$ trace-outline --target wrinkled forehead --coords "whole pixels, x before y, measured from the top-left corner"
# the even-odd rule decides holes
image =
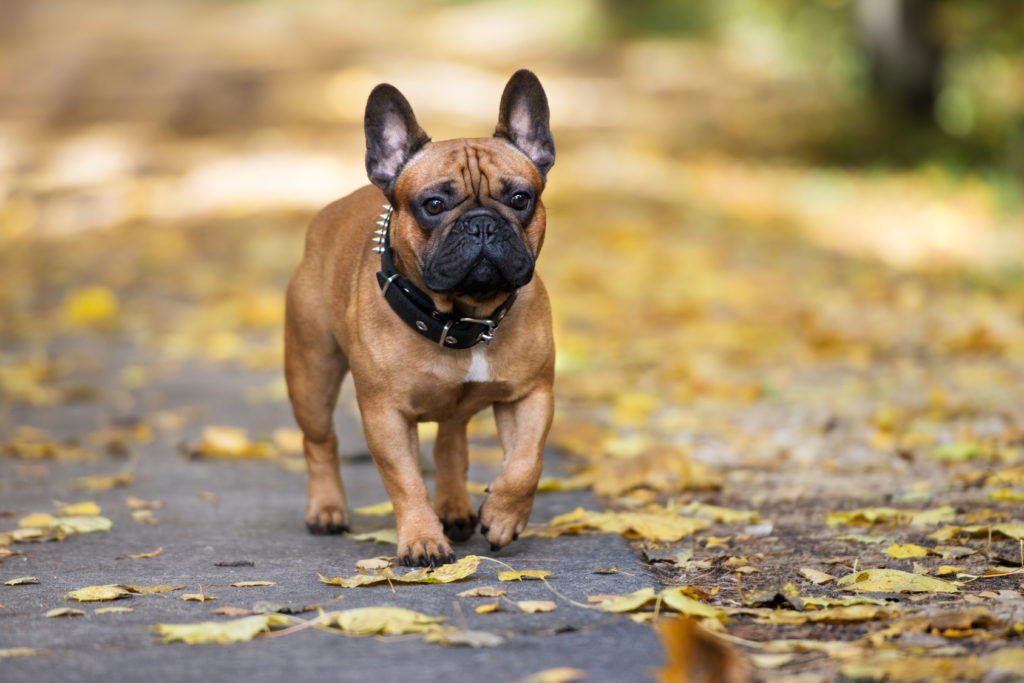
[[[412,191],[434,182],[459,185],[466,191],[476,194],[499,191],[502,186],[526,183],[538,188],[542,185],[540,174],[529,158],[509,142],[501,138],[475,138],[450,140],[429,143],[407,163],[398,181],[397,190],[407,183],[413,183]]]

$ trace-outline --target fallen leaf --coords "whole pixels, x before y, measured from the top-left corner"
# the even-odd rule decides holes
[[[609,600],[601,602],[598,606],[604,611],[621,613],[634,611],[654,602],[657,598],[657,594],[653,588],[644,588],[633,592],[622,595],[614,596]]]
[[[385,569],[390,567],[393,565],[391,558],[381,557],[374,557],[360,560],[356,562],[357,569],[365,571],[373,571]]]
[[[457,593],[457,596],[462,597],[500,597],[507,594],[507,590],[489,586],[481,586]]]
[[[0,659],[18,657],[36,656],[46,654],[49,650],[24,647],[13,647],[11,648],[0,648]]]
[[[230,583],[230,586],[235,587],[258,587],[271,586],[276,585],[276,582],[268,581],[242,581],[238,582]]]
[[[355,534],[348,534],[348,537],[356,541],[383,543],[397,545],[397,533],[396,529],[383,529],[381,530]]]
[[[525,601],[517,601],[516,605],[522,612],[529,613],[541,613],[554,611],[558,606],[553,601],[539,600],[527,600]]]
[[[478,614],[484,614],[491,613],[497,611],[499,607],[499,601],[494,601],[494,602],[482,604],[475,608],[474,611]]]
[[[394,510],[392,502],[389,500],[375,504],[352,509],[354,513],[363,516],[383,516],[393,514]]]
[[[260,614],[222,622],[203,622],[187,624],[158,624],[152,628],[162,637],[164,644],[178,641],[190,644],[224,644],[249,641],[261,633],[269,632],[273,626],[287,626],[293,622],[283,615],[273,614]]]
[[[480,560],[479,556],[469,555],[453,563],[448,564],[435,568],[423,568],[411,571],[403,575],[396,575],[387,567],[378,574],[359,574],[352,577],[336,577],[328,579],[322,575],[318,575],[322,583],[349,588],[388,582],[409,584],[416,583],[428,584],[437,583],[448,583],[464,579],[472,575],[478,567]]]
[[[128,613],[133,612],[133,608],[120,606],[110,606],[106,607],[98,608],[92,614],[105,614],[124,613]]]
[[[878,592],[901,593],[906,592],[955,593],[959,592],[956,584],[944,580],[891,569],[873,569],[864,571],[854,572],[838,580],[836,586],[843,590],[853,590],[867,592]]]
[[[495,634],[486,631],[464,630],[449,628],[445,628],[434,631],[429,631],[424,638],[425,643],[434,643],[449,646],[482,647],[495,647],[504,643],[504,638]]]
[[[587,675],[587,671],[581,669],[568,667],[557,667],[538,672],[519,680],[518,683],[572,683],[570,682],[584,679]]]
[[[709,518],[717,522],[730,523],[750,523],[758,521],[761,517],[757,511],[747,510],[736,510],[724,507],[706,504],[694,501],[682,507],[679,511],[683,514]]]
[[[147,509],[150,510],[159,510],[165,505],[163,500],[148,501],[132,496],[128,496],[125,501],[125,506],[133,510]]]
[[[130,486],[134,481],[134,474],[130,471],[124,471],[110,475],[98,475],[78,477],[70,482],[70,486],[74,488],[85,489],[96,492],[106,491],[117,487]]]
[[[251,615],[255,613],[253,610],[230,606],[224,606],[209,610],[209,614],[216,614],[235,617]]]
[[[444,617],[433,617],[400,607],[362,607],[331,614],[332,618],[329,622],[348,634],[361,636],[376,635],[397,635],[409,633],[423,633],[440,629],[439,622],[443,621]]]
[[[719,619],[725,619],[725,614],[721,610],[703,603],[685,594],[685,587],[678,587],[664,590],[660,595],[662,603],[671,609],[691,617],[707,617]]]
[[[988,525],[956,526],[944,526],[927,537],[932,540],[947,541],[956,536],[962,534],[972,537],[986,537],[990,535],[994,538],[1007,538],[1015,540],[1024,540],[1024,522],[1013,521]]]
[[[94,502],[88,501],[75,504],[66,505],[59,508],[58,514],[62,516],[98,516],[101,511],[101,507]]]
[[[887,554],[895,559],[903,559],[924,557],[929,554],[929,550],[923,547],[913,544],[907,544],[903,545],[897,544],[892,544],[886,550]]]
[[[143,559],[156,557],[160,555],[163,551],[163,547],[160,547],[155,550],[147,553],[128,554],[121,556],[116,557],[115,559],[122,559],[126,558],[135,559]]]
[[[219,598],[212,596],[207,595],[203,593],[198,593],[196,594],[184,594],[181,596],[183,600],[188,601],[193,601],[204,602],[214,600],[218,600]]]
[[[258,443],[250,440],[245,429],[225,426],[207,426],[203,431],[200,441],[192,450],[192,454],[196,457],[223,458],[269,458],[276,454],[272,445],[268,443]]]
[[[541,537],[556,536],[562,534],[577,534],[588,530],[602,532],[617,533],[628,538],[644,538],[654,541],[673,542],[710,526],[708,520],[684,517],[670,510],[655,512],[594,512],[578,508],[573,512],[559,516],[551,520],[546,530],[540,530],[532,533]]]
[[[808,567],[800,568],[799,573],[813,583],[817,585],[821,585],[829,583],[836,580],[836,577],[816,569]]]
[[[175,591],[184,589],[185,585],[163,585],[145,586],[137,585],[119,584],[119,586],[133,593],[142,594],[156,594]]]
[[[43,615],[48,618],[65,616],[70,617],[81,616],[85,616],[86,612],[82,610],[65,607],[61,608],[56,608],[48,611]]]
[[[866,508],[843,512],[833,513],[826,516],[825,523],[829,526],[835,526],[851,524],[862,524],[869,525],[873,524],[898,522],[913,526],[934,525],[952,521],[955,517],[955,511],[952,506],[948,505],[928,510],[909,510],[884,507]]]
[[[502,570],[497,572],[497,576],[498,580],[503,582],[529,580],[543,580],[554,574],[551,571],[530,569],[531,570]]]
[[[72,327],[105,327],[113,324],[116,320],[119,308],[116,294],[109,288],[98,285],[92,285],[71,290],[66,295],[63,302],[63,318],[66,324]]]
[[[39,584],[40,582],[38,578],[33,576],[26,576],[12,579],[4,582],[4,585],[12,586],[21,585],[35,584]]]
[[[117,585],[99,585],[95,586],[89,586],[69,592],[65,597],[70,599],[74,599],[80,602],[99,601],[107,601],[121,598],[130,597],[131,593],[127,590]]]

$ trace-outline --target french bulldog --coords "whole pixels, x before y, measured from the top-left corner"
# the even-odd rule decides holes
[[[289,284],[286,297],[285,372],[292,409],[301,431],[308,474],[307,528],[316,535],[347,531],[349,520],[332,416],[344,376],[351,373],[367,444],[395,510],[398,560],[408,566],[435,566],[455,560],[449,541],[467,541],[478,527],[495,550],[515,540],[527,524],[542,466],[543,449],[553,414],[554,349],[549,298],[534,266],[545,237],[546,216],[541,197],[555,154],[546,95],[536,75],[521,69],[509,79],[500,101],[494,136],[433,142],[419,125],[407,99],[393,86],[381,83],[370,92],[365,112],[366,166],[371,183],[320,210],[309,225],[303,257]],[[467,421],[491,405],[505,461],[476,514],[465,487],[468,466]],[[436,472],[433,504],[421,473],[417,423],[438,423],[433,453]]]

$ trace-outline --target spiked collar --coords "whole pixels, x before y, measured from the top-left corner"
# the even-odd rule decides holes
[[[394,264],[390,243],[390,225],[393,208],[390,204],[384,204],[375,235],[373,252],[381,254],[381,269],[376,275],[383,296],[397,315],[412,329],[422,336],[446,348],[459,349],[470,348],[481,342],[488,344],[493,338],[498,326],[513,304],[519,292],[514,292],[485,319],[455,316],[438,311],[429,296],[407,279],[400,276]]]

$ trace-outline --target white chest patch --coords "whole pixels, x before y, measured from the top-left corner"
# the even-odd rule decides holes
[[[487,382],[490,378],[488,362],[483,348],[478,346],[472,349],[472,358],[471,363],[465,378],[465,382]]]

